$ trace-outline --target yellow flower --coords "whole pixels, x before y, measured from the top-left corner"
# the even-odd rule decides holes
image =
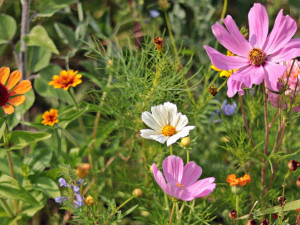
[[[95,204],[95,201],[93,197],[91,196],[87,196],[85,200],[85,203],[89,206]]]
[[[56,109],[50,109],[50,111],[48,111],[44,112],[43,116],[41,117],[44,119],[41,123],[45,125],[46,125],[52,126],[60,121],[57,119],[58,115],[58,110]]]
[[[14,106],[17,106],[23,104],[25,100],[25,98],[24,94],[29,91],[32,87],[30,81],[26,80],[20,81],[22,74],[21,72],[17,70],[13,72],[10,75],[10,68],[6,67],[1,67],[0,70],[0,107],[2,107],[6,114],[12,114],[14,111]]]
[[[83,76],[80,74],[76,74],[79,72],[77,71],[71,70],[67,71],[65,70],[61,70],[59,77],[58,75],[54,75],[52,78],[52,81],[49,82],[49,85],[53,85],[55,89],[56,88],[63,88],[64,90],[68,90],[69,87],[74,87],[81,83],[82,81],[80,78]]]
[[[220,77],[225,77],[229,78],[236,70],[237,72],[237,69],[233,70],[223,70],[219,69],[212,64],[211,68],[216,71],[220,72]],[[229,51],[227,51],[227,56],[233,56],[234,54]]]

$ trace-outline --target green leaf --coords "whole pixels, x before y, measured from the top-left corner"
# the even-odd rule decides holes
[[[24,40],[28,47],[29,46],[38,46],[46,49],[56,54],[59,54],[59,52],[56,47],[54,43],[50,37],[49,37],[47,32],[43,26],[37,25],[31,30],[28,36],[24,37]]]
[[[2,14],[0,14],[0,44],[2,44],[6,43],[13,38],[16,32],[16,28],[17,28],[16,22],[14,18],[8,15]]]
[[[48,177],[39,177],[32,182],[38,185],[34,188],[37,189],[44,193],[53,198],[62,196],[61,195],[60,192],[58,185],[50,178]]]
[[[68,45],[72,47],[76,47],[76,43],[77,45],[75,38],[75,34],[73,30],[69,27],[59,23],[55,23],[54,26],[59,37],[62,41],[63,43]]]
[[[27,67],[30,68],[30,73],[35,73],[41,70],[47,66],[48,66],[49,63],[52,55],[51,51],[48,50],[44,48],[35,46],[31,46],[29,47],[28,48]]]
[[[34,151],[27,155],[23,162],[25,164],[29,166],[30,170],[30,174],[35,174],[35,173],[44,171],[44,169],[50,165],[50,162],[52,158],[52,154],[53,152],[49,149],[51,148],[47,149],[43,148],[45,149],[35,149]]]
[[[76,1],[74,0],[39,0],[37,9],[39,13],[38,12],[38,16],[43,17],[50,17],[56,12],[59,10],[68,6],[72,3]]]
[[[33,104],[35,100],[35,97],[34,92],[35,91],[31,90],[25,94],[26,100],[22,105],[15,107],[15,112],[12,114],[8,116],[7,120],[7,124],[10,130],[12,130],[15,126],[19,124],[19,123],[22,118],[22,117],[25,113]]]
[[[4,118],[0,119],[0,141],[4,133],[5,127],[6,129],[5,119]]]
[[[80,108],[79,110],[75,109],[74,108],[73,106],[69,106],[64,109],[61,111],[60,112],[59,119],[59,123],[62,128],[66,128],[68,125],[70,123],[75,120],[81,116],[86,112],[87,112],[89,108],[87,104],[82,104],[78,107]],[[82,105],[84,106],[82,109]]]
[[[9,141],[9,145],[12,146],[7,150],[10,151],[16,149],[22,149],[31,144],[47,139],[51,137],[51,134],[45,133],[36,133],[25,131],[14,131],[10,133],[9,133],[8,137]]]
[[[10,199],[21,200],[25,202],[27,202],[33,205],[37,205],[39,204],[34,197],[21,186],[18,182],[18,181],[9,176],[3,174],[3,175],[0,176],[0,197],[3,198]]]

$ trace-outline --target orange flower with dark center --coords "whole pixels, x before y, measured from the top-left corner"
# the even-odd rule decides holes
[[[250,183],[251,179],[249,175],[245,174],[244,176],[240,178],[236,178],[236,175],[235,174],[231,174],[227,176],[227,178],[226,182],[230,184],[230,186],[234,186],[236,185],[240,186],[244,186],[247,184],[245,183]]]
[[[43,121],[41,123],[45,125],[46,125],[52,126],[60,121],[57,119],[58,115],[58,110],[56,109],[50,109],[50,111],[48,111],[44,112],[43,117],[42,115]]]
[[[10,68],[6,67],[1,67],[0,70],[0,107],[2,107],[6,114],[12,114],[14,111],[14,106],[17,106],[23,104],[26,98],[25,98],[24,94],[29,91],[32,87],[30,81],[26,80],[20,81],[22,74],[21,72],[17,70],[13,72],[10,75]]]
[[[53,85],[55,89],[56,88],[63,88],[64,90],[68,90],[69,87],[74,87],[81,83],[82,83],[81,77],[83,76],[80,74],[76,74],[79,72],[77,71],[72,70],[66,71],[67,70],[62,70],[60,73],[60,75],[55,75],[52,77],[52,81],[49,82],[49,85]]]

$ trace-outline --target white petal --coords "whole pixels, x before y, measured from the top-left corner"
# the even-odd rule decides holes
[[[163,144],[166,142],[169,137],[165,137],[167,136],[156,134],[158,135],[151,135],[150,137],[154,140],[159,142]]]
[[[147,112],[143,112],[142,115],[142,119],[145,124],[149,127],[152,128],[152,129],[157,131],[162,129],[162,128],[156,121],[153,117],[152,114],[146,111]]]
[[[178,123],[177,122],[175,129],[176,127],[176,131],[181,131],[188,123],[188,119],[186,115],[180,115],[180,117]]]
[[[168,115],[167,120],[167,124],[172,125],[173,121],[175,118],[177,114],[177,106],[174,104],[169,102],[165,102],[167,103],[164,103],[164,105],[167,110]]]
[[[158,124],[159,124],[161,128],[166,125],[167,125],[166,117],[165,119],[163,113],[165,112],[162,112],[163,105],[159,105],[157,106],[151,107],[151,110],[153,117],[157,123]]]
[[[184,127],[181,131],[170,137],[167,141],[167,146],[168,146],[174,143],[179,139],[185,137],[189,135],[189,131],[195,128],[195,126],[186,126],[188,127]]]
[[[158,133],[153,130],[149,129],[144,129],[140,130],[140,133],[141,131],[140,136],[147,139],[154,139],[150,136],[153,135],[157,135]]]

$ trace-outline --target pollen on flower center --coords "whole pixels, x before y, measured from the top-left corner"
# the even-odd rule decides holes
[[[6,104],[9,98],[9,93],[6,87],[1,83],[0,84],[0,106],[2,106]]]
[[[264,63],[265,59],[265,54],[261,49],[257,48],[253,48],[248,54],[249,60],[250,58],[250,63],[253,65],[262,65]]]
[[[181,183],[176,183],[176,185],[182,188],[184,188],[184,185],[180,184]]]
[[[162,128],[162,132],[164,136],[171,136],[175,134],[176,133],[176,129],[172,126],[171,125],[167,125]]]

